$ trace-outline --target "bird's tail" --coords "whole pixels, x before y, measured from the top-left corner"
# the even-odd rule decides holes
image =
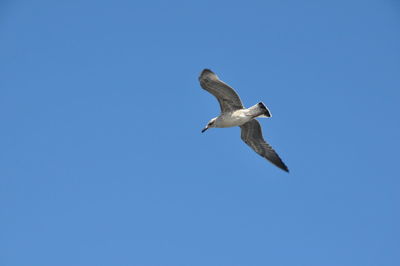
[[[259,102],[259,103],[249,108],[250,114],[255,117],[270,117],[272,116],[268,108],[261,102]]]

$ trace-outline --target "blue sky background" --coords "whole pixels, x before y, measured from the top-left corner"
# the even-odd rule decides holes
[[[0,264],[6,266],[78,266],[123,265],[146,266],[213,265],[396,266],[400,265],[400,175],[398,170],[400,142],[399,104],[400,100],[400,5],[398,1],[280,1],[3,1],[0,6]],[[266,139],[275,148],[292,171],[288,175],[256,154],[240,140],[239,128],[213,129],[201,134],[202,127],[220,111],[217,101],[199,86],[197,78],[203,68],[210,68],[238,91],[247,107],[263,100],[274,116],[261,121]]]

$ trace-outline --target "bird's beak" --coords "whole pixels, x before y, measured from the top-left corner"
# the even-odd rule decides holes
[[[202,129],[201,133],[203,133],[210,127],[207,126],[203,129]]]

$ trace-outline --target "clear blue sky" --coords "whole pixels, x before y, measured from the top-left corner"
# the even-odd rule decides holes
[[[240,266],[244,265],[307,266],[400,266],[400,174],[398,169],[400,142],[399,102],[400,96],[400,2],[393,1],[316,1],[18,1],[0,2],[0,266],[105,266],[112,265],[147,266]],[[210,119],[220,113],[217,101],[199,86],[197,78],[203,68],[210,68],[238,91],[247,107],[263,100],[274,116],[261,121],[265,137],[292,170],[288,175],[257,155],[241,141],[239,128],[212,129],[203,134],[199,132]]]

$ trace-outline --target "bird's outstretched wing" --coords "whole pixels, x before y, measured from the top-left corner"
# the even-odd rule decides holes
[[[263,139],[261,127],[257,120],[254,119],[246,123],[241,126],[241,139],[248,145],[256,152],[263,157],[267,159],[275,165],[288,173],[289,171],[287,167],[278,155],[270,145]]]
[[[244,108],[240,98],[233,88],[232,88],[220,80],[215,73],[208,69],[204,69],[201,73],[199,77],[200,84],[202,88],[214,95],[217,99],[220,105],[221,113],[224,113],[233,111]]]

